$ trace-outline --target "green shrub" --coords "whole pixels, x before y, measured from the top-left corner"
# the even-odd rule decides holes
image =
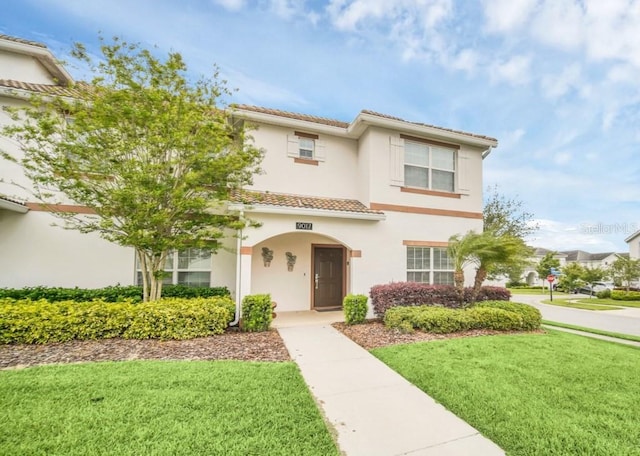
[[[368,309],[367,305],[368,297],[365,295],[358,295],[348,294],[343,301],[343,309],[346,324],[350,325],[363,323],[365,321]]]
[[[623,290],[613,290],[611,293],[611,298],[615,300],[630,301],[640,301],[640,292],[636,291],[631,291],[627,292]]]
[[[272,319],[273,308],[270,294],[257,294],[245,296],[242,302],[242,320],[240,325],[242,330],[248,332],[266,331],[269,329]]]
[[[520,329],[525,330],[534,330],[540,328],[542,317],[540,311],[533,306],[521,303],[506,301],[484,301],[475,305],[474,307],[487,307],[501,309],[521,315]]]
[[[213,335],[222,333],[234,316],[234,302],[228,297],[186,299],[170,298],[148,303],[138,304],[128,301],[114,303],[96,300],[89,302],[61,301],[52,303],[45,300],[17,300],[9,298],[0,298],[0,344],[19,343],[35,344],[76,340],[102,339],[119,337],[141,339],[157,338],[162,339],[183,339]]]
[[[467,309],[454,309],[430,306],[400,307],[394,307],[387,310],[384,319],[385,326],[391,329],[396,329],[402,332],[411,332],[415,329],[433,333],[450,333],[475,329],[488,329],[504,331],[517,330],[530,330],[539,328],[541,317],[539,312],[536,308],[524,304],[501,301],[486,301]]]
[[[606,289],[596,292],[596,297],[599,299],[607,299],[611,298],[611,292],[613,291],[607,288],[608,289]]]
[[[44,299],[50,302],[70,301],[85,302],[95,300],[99,300],[107,302],[121,302],[125,301],[142,302],[142,286],[122,286],[118,285],[95,289],[51,287],[29,287],[18,289],[0,288],[0,298],[29,299],[35,301]],[[214,297],[230,296],[229,290],[225,287],[190,287],[183,285],[163,285],[162,298],[176,297],[181,298]]]

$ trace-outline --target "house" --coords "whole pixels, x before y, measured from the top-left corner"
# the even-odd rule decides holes
[[[266,108],[241,105],[230,111],[236,120],[251,125],[255,145],[264,149],[263,173],[255,176],[253,185],[235,193],[227,208],[261,223],[261,228],[248,228],[216,255],[195,249],[176,253],[167,261],[168,282],[228,287],[238,297],[256,293],[271,293],[280,311],[337,309],[346,293],[367,293],[372,285],[407,280],[438,284],[453,284],[453,265],[445,253],[450,235],[482,230],[482,163],[498,142],[495,138],[424,124],[365,110],[348,122]],[[13,180],[28,186],[19,167],[0,161],[0,248],[0,288],[40,285],[94,287],[137,282],[134,250],[111,244],[92,234],[83,234],[50,226],[56,219],[23,190],[8,183]],[[42,44],[0,35],[0,104],[9,105],[22,104],[30,92],[63,92],[71,78]],[[88,209],[68,201],[60,210],[84,213]],[[0,147],[17,153],[20,146],[0,137]],[[5,113],[1,113],[0,124],[10,121]]]
[[[607,268],[621,255],[625,255],[621,253],[611,252],[591,253],[580,250],[563,251],[561,253],[565,254],[567,263],[576,262],[585,267],[592,268]]]
[[[536,269],[541,260],[549,253],[553,253],[553,258],[558,260],[560,268],[564,267],[567,262],[567,255],[562,252],[558,252],[538,247],[534,248],[533,255],[529,263],[525,268],[523,272],[523,278],[526,284],[530,286],[538,285],[542,282],[544,286],[547,277],[539,277],[538,273]]]
[[[629,256],[634,259],[640,259],[640,230],[638,230],[625,239],[625,241],[629,247]]]

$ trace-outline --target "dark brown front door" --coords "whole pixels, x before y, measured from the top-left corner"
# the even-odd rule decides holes
[[[343,247],[323,246],[313,246],[314,265],[313,278],[313,307],[318,309],[327,308],[338,308],[342,306],[342,302],[345,295],[345,277],[344,273],[345,267],[344,260],[345,256]]]

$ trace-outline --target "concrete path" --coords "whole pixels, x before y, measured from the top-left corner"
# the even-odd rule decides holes
[[[401,455],[424,456],[480,456],[505,455],[502,450],[472,427],[447,410],[361,347],[327,323],[303,326],[287,326],[282,318],[278,330],[293,359],[298,365],[306,382],[328,420],[336,430],[339,448],[348,456],[392,456]]]
[[[542,326],[547,329],[552,330],[562,331],[578,335],[607,341],[621,344],[628,345],[640,348],[640,342],[623,339],[602,335],[566,328],[559,327],[551,325],[543,325]]]

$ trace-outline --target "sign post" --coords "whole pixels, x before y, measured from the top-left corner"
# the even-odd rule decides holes
[[[547,281],[549,282],[550,298],[550,301],[553,301],[553,285],[552,285],[555,280],[555,276],[551,274],[550,273],[547,277]]]

